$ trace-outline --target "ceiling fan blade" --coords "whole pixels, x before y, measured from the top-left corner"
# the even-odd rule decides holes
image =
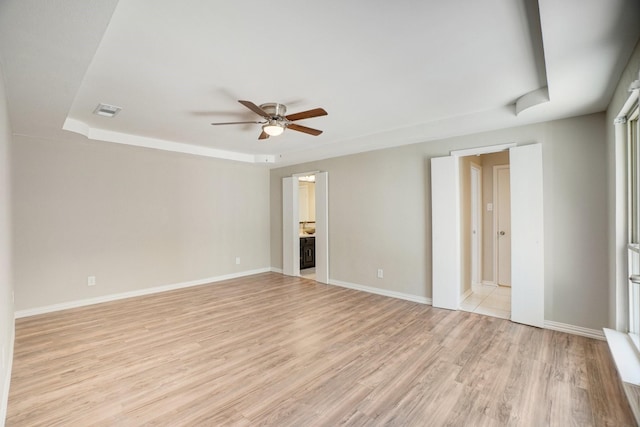
[[[301,132],[317,136],[323,133],[323,131],[295,124],[290,124],[286,126],[288,127],[286,128],[294,130]]]
[[[265,118],[269,119],[272,117],[271,116],[259,107],[250,101],[239,100],[238,102],[240,103],[255,113]]]
[[[268,139],[269,137],[269,135],[265,132],[263,130],[258,138],[259,140]]]
[[[245,124],[263,124],[267,122],[251,121],[240,121],[238,122],[225,122],[211,123],[211,125],[226,125]]]
[[[322,108],[317,108],[305,111],[285,116],[286,119],[290,121],[295,121],[314,117],[323,116],[329,114]]]

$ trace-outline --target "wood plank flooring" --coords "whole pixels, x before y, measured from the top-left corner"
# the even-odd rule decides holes
[[[473,426],[635,426],[605,342],[527,326],[477,314],[436,309],[429,306],[316,283],[306,279],[267,273],[235,280],[20,319],[16,323],[15,352],[6,426],[212,426],[216,425],[333,426],[338,425]]]

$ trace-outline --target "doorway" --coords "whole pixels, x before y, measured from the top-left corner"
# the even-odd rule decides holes
[[[460,157],[460,185],[461,189],[460,216],[462,235],[464,240],[463,245],[468,245],[468,252],[463,249],[461,256],[462,275],[460,310],[507,319],[511,317],[511,289],[500,285],[510,283],[510,263],[509,244],[504,244],[506,240],[510,240],[510,231],[508,227],[510,209],[509,192],[509,151],[495,153]],[[497,279],[501,274],[503,279]]]
[[[283,274],[293,276],[301,276],[300,262],[301,250],[301,228],[300,203],[300,185],[299,176],[313,176],[315,181],[314,191],[315,213],[314,241],[315,281],[327,284],[329,280],[329,253],[328,230],[328,172],[306,172],[283,178],[282,184],[283,206],[282,216],[283,220]],[[311,225],[307,223],[306,227],[310,232]]]
[[[544,328],[544,238],[542,171],[542,144],[519,145],[511,143],[501,145],[454,151],[448,156],[431,158],[431,211],[432,263],[432,299],[434,307],[456,310],[460,308],[461,285],[463,285],[461,256],[464,240],[461,231],[461,182],[459,170],[459,158],[466,156],[493,153],[508,150],[510,167],[511,227],[511,321]]]

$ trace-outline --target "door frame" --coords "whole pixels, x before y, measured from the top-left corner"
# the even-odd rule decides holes
[[[282,179],[283,203],[283,274],[291,276],[300,276],[299,259],[300,254],[299,229],[299,205],[298,201],[299,177],[314,175],[316,184],[315,191],[316,223],[315,243],[316,271],[316,282],[328,284],[329,278],[328,197],[329,193],[328,180],[328,172],[312,171],[303,173],[297,173]]]
[[[483,213],[482,209],[483,205],[482,194],[482,168],[480,165],[470,162],[471,190],[473,194],[473,177],[475,172],[477,177],[475,197],[476,197],[475,215],[474,216],[474,208],[472,205],[471,216],[471,225],[473,225],[474,217],[475,216],[476,226],[476,246],[474,251],[473,242],[473,235],[471,238],[471,280],[472,284],[480,284],[482,283],[483,268],[482,261],[483,231]],[[477,280],[474,282],[474,273]],[[476,268],[473,268],[474,264]]]
[[[499,252],[498,222],[499,212],[497,200],[498,188],[498,171],[504,169],[510,169],[510,164],[504,164],[502,165],[494,165],[492,170],[493,176],[493,228],[492,232],[493,238],[493,282],[497,287],[499,284],[499,264],[498,260]]]

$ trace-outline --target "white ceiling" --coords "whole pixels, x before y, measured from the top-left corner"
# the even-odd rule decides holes
[[[633,0],[535,0],[349,1],[297,2],[290,0],[226,2],[206,0],[0,0],[0,51],[13,133],[45,138],[83,137],[279,166],[299,162],[602,111],[606,108],[619,75],[640,36],[640,2]],[[321,106],[329,115],[297,122],[324,131],[318,138],[288,129],[282,136],[259,141],[260,125],[213,126],[209,123],[261,119],[239,103],[240,99],[256,103],[277,102],[288,105],[288,114]],[[122,110],[114,119],[91,114],[99,102],[121,106]]]

